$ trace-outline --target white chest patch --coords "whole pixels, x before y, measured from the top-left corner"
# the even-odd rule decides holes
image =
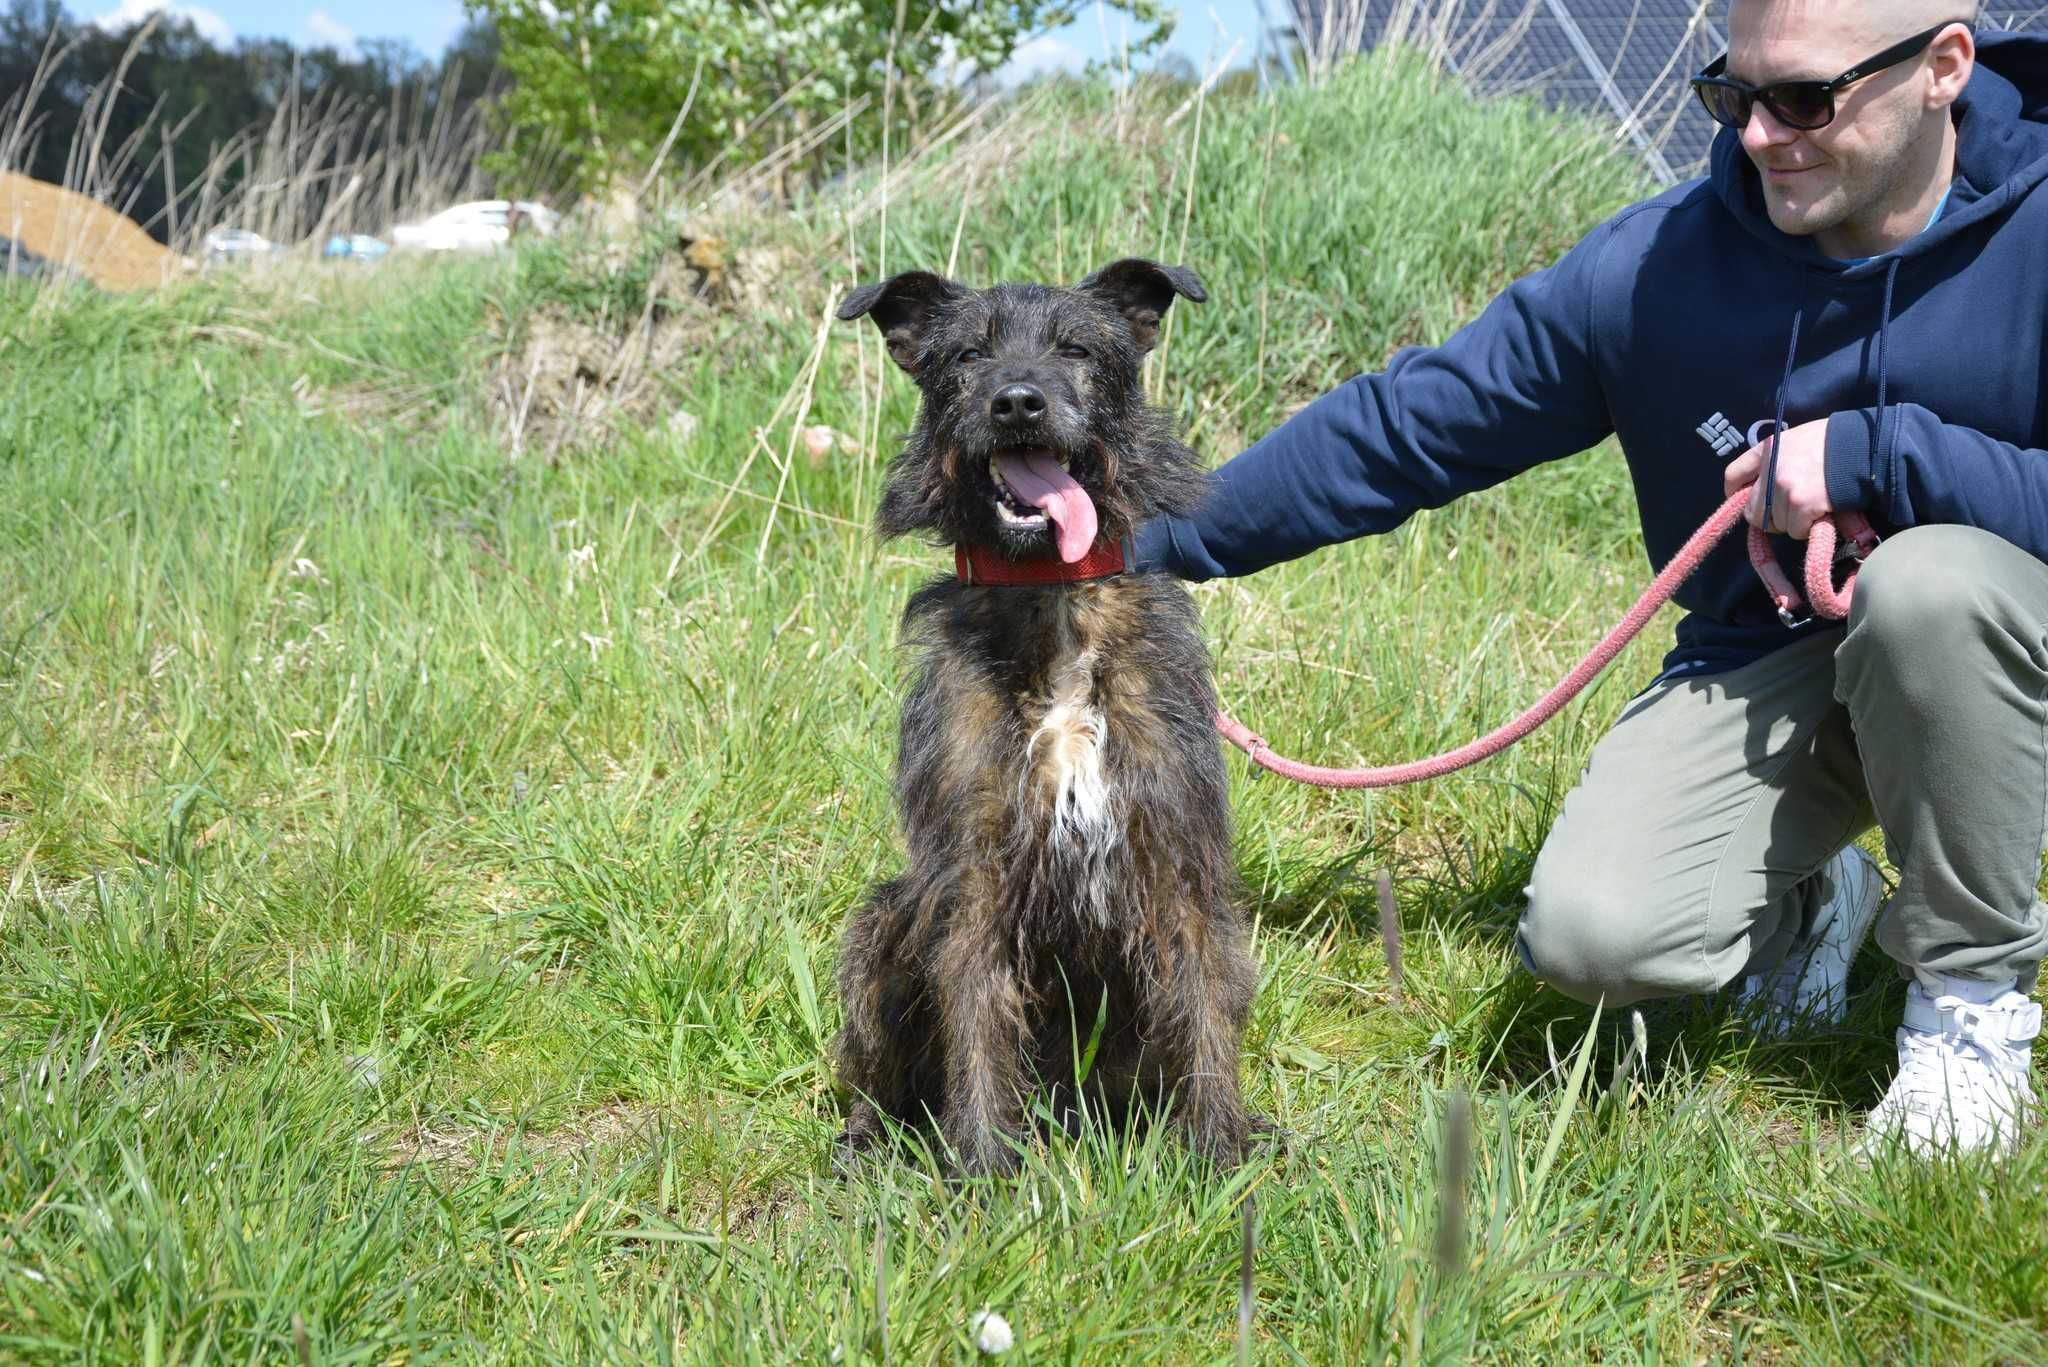
[[[1121,821],[1107,771],[1108,723],[1093,702],[1094,660],[1086,651],[1058,673],[1049,692],[1047,709],[1027,745],[1024,784],[1050,802],[1048,838],[1055,854],[1085,864],[1090,913],[1101,915],[1106,907],[1107,854],[1121,841]]]

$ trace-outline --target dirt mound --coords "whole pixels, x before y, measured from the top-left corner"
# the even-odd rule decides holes
[[[12,173],[0,172],[0,237],[7,237],[44,260],[50,269],[74,271],[106,290],[123,291],[156,287],[187,269],[182,258],[160,245],[129,218],[79,193]]]
[[[761,327],[771,323],[815,327],[815,302],[806,296],[800,257],[780,244],[736,246],[715,232],[685,230],[661,237],[572,239],[560,292],[529,313],[498,321],[504,347],[484,376],[485,398],[514,455],[532,452],[551,460],[601,446],[627,429],[661,428],[677,446],[688,445],[698,424],[696,416],[678,407],[677,375],[700,370],[696,360],[707,356],[716,371],[751,366]],[[820,428],[828,450],[839,435]],[[593,308],[592,295],[607,296]]]
[[[606,241],[592,247],[575,263],[575,274],[592,282],[644,275],[645,287],[628,289],[599,311],[564,300],[547,304],[512,328],[505,349],[486,377],[488,400],[515,454],[537,450],[549,459],[604,443],[624,428],[663,424],[672,439],[686,443],[696,418],[674,407],[673,378],[691,356],[718,347],[740,319],[756,322],[771,311],[770,297],[787,266],[782,254],[766,249],[733,250],[719,237],[680,235],[656,249],[650,265],[644,241]]]
[[[487,393],[515,454],[537,449],[552,460],[565,452],[601,443],[615,435],[620,424],[637,425],[650,421],[668,397],[663,382],[702,338],[696,331],[648,317],[623,329],[548,311],[529,322],[521,344],[501,357],[491,372]]]
[[[673,299],[691,296],[726,311],[757,318],[766,315],[786,320],[795,318],[786,297],[789,280],[799,264],[788,248],[773,246],[734,247],[716,234],[693,235],[686,231],[678,235],[657,272],[653,287],[657,295]]]

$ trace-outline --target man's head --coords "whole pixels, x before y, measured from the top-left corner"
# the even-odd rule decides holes
[[[1763,102],[1757,101],[1741,134],[1744,149],[1759,172],[1770,217],[1781,231],[1815,237],[1822,250],[1836,256],[1868,255],[1891,248],[1920,229],[1952,174],[1954,135],[1949,112],[1974,68],[1975,46],[1967,25],[1975,18],[1975,0],[1731,0],[1727,76],[1755,87],[1790,80],[1830,81],[1899,42],[1951,20],[1922,51],[1835,92],[1833,119],[1812,131],[1791,127]]]

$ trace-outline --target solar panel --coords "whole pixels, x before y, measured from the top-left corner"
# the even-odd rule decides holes
[[[1437,52],[1445,64],[1486,94],[1534,94],[1555,108],[1587,111],[1609,125],[1641,157],[1656,180],[1667,183],[1704,173],[1716,127],[1690,95],[1687,80],[1724,48],[1725,0],[1450,0],[1410,4],[1387,0],[1361,6],[1356,0],[1292,0],[1292,18],[1305,46],[1316,47],[1318,37],[1342,39],[1355,34],[1362,49],[1386,40],[1390,21],[1406,13],[1405,41]],[[2048,5],[1987,7],[1981,28],[2048,28]]]
[[[2037,28],[2048,29],[2048,6],[2030,6],[2016,7],[1990,6],[1985,9],[1980,27],[1993,27],[2011,30],[2021,30]]]

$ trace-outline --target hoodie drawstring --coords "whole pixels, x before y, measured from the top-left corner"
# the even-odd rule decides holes
[[[1838,592],[1828,568],[1834,561],[1838,533],[1848,541],[1843,550],[1859,562],[1875,549],[1879,539],[1863,513],[1844,510],[1813,524],[1806,563],[1807,600],[1825,615],[1836,620],[1846,618],[1855,575]],[[1789,628],[1804,625],[1813,619],[1796,615],[1804,605],[1771,550],[1766,532],[1753,526],[1749,534],[1749,556],[1776,604],[1781,621]],[[1770,526],[1780,437],[1784,430],[1789,386],[1796,360],[1805,302],[1806,277],[1802,272],[1800,297],[1795,305],[1786,365],[1778,390],[1777,407],[1764,482],[1764,527]],[[1878,374],[1876,422],[1880,438],[1888,400],[1888,349],[1896,281],[1902,259],[1893,257],[1886,272],[1878,337]]]
[[[1887,405],[1888,357],[1889,330],[1892,319],[1895,283],[1902,259],[1895,256],[1889,266],[1885,281],[1878,339],[1878,380],[1876,414],[1876,435],[1881,450],[1882,430]]]
[[[1799,271],[1800,291],[1793,315],[1786,359],[1777,392],[1774,420],[1764,480],[1763,527],[1772,526],[1772,507],[1778,463],[1780,437],[1786,426],[1789,385],[1795,368],[1802,325],[1808,275],[1803,269]]]

